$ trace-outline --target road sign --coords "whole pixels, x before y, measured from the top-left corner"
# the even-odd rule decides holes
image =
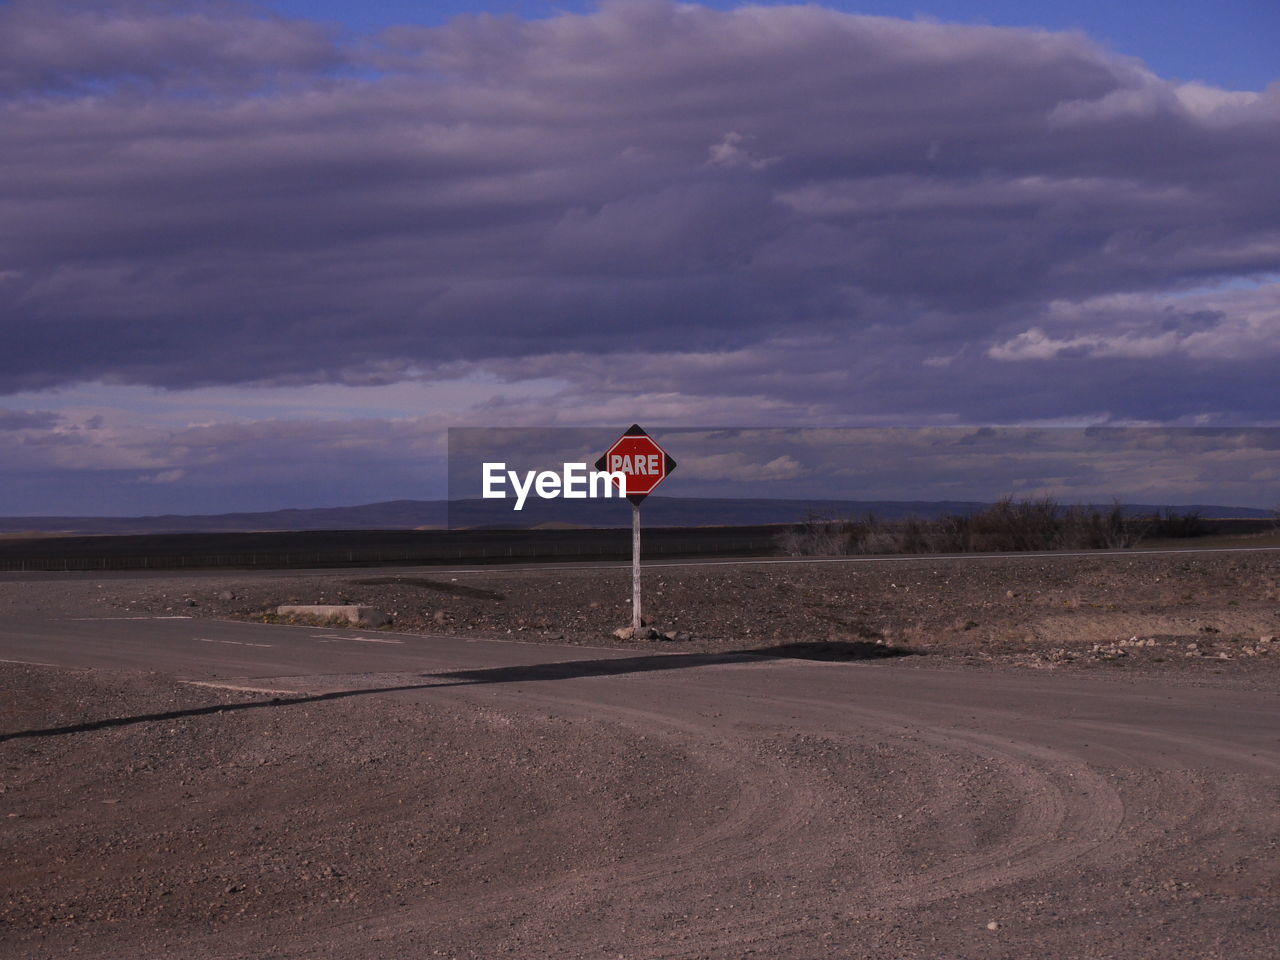
[[[643,623],[641,615],[640,536],[640,503],[675,469],[676,463],[639,425],[633,424],[606,452],[595,464],[597,470],[623,473],[626,478],[626,493],[633,506],[632,541],[632,619],[630,635],[637,638],[643,635]]]
[[[676,461],[638,425],[633,425],[595,463],[596,469],[609,472],[620,472],[626,475],[626,486],[627,498],[637,507],[676,467]]]

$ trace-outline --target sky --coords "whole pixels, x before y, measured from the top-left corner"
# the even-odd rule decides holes
[[[730,429],[671,427],[662,432],[661,445],[678,463],[658,492],[662,497],[826,499],[837,484],[870,501],[990,501],[1001,496],[1032,500],[1048,498],[1062,504],[1202,505],[1205,492],[1212,491],[1215,504],[1240,507],[1255,501],[1280,506],[1280,429],[1273,428],[1093,427],[785,427]],[[515,428],[463,428],[449,430],[449,499],[470,500],[483,497],[487,462],[501,478],[513,472],[525,483],[529,472],[546,471],[563,475],[563,463],[591,464],[617,438],[617,431],[599,427]],[[579,506],[583,517],[599,516],[583,501],[561,504],[557,516],[571,517]],[[491,517],[508,516],[515,500],[493,502]],[[465,523],[475,523],[473,507],[461,513]]]
[[[1280,9],[1273,3],[846,2],[800,6],[622,0],[600,3],[422,3],[7,0],[0,12],[0,515],[106,515],[272,509],[444,496],[447,428],[588,425],[820,427],[1088,426],[1279,427],[1280,288]],[[1187,503],[1230,492],[1242,505],[1271,506],[1266,463],[1223,481],[1219,456]],[[856,480],[835,470],[807,480],[819,496],[865,498]]]
[[[1110,50],[1141,58],[1150,69],[1169,79],[1206,81],[1230,89],[1260,89],[1280,76],[1277,42],[1280,37],[1280,6],[1269,0],[1070,0],[836,0],[821,5],[840,12],[906,19],[933,19],[949,23],[1080,31]],[[271,0],[269,8],[284,15],[328,21],[353,34],[365,34],[404,24],[437,26],[463,14],[487,14],[498,17],[545,18],[560,12],[585,13],[599,5],[581,0],[555,3],[538,0],[387,0],[361,3],[350,0]],[[702,5],[717,10],[730,10],[745,5],[734,0],[717,0]],[[767,0],[762,6],[786,6],[777,0]]]

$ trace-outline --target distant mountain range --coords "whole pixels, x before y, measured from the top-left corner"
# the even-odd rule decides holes
[[[530,500],[519,514],[511,509],[510,501],[478,500],[397,500],[357,506],[201,515],[172,515],[133,517],[0,517],[0,534],[43,534],[116,535],[168,533],[402,529],[460,527],[621,527],[630,525],[630,504],[614,500]],[[847,500],[674,498],[654,496],[644,501],[643,516],[647,526],[737,526],[798,522],[808,517],[847,518],[873,514],[882,520],[972,513],[991,504],[977,501],[863,501]],[[1215,505],[1185,505],[1123,504],[1124,511],[1131,515],[1146,515],[1172,510],[1180,514],[1195,512],[1206,518],[1267,518],[1269,510]]]

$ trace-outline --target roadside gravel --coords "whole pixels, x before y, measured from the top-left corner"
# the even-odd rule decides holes
[[[449,572],[427,567],[345,571],[61,578],[0,582],[0,616],[6,612],[57,615],[180,616],[273,620],[280,604],[362,604],[390,614],[389,630],[438,635],[471,635],[599,646],[694,651],[790,648],[799,655],[838,658],[908,651],[964,663],[1000,662],[1044,669],[1078,666],[1141,667],[1166,671],[1265,670],[1280,661],[1280,552],[1205,553],[1022,558],[898,559],[880,562],[657,566],[645,569],[645,613],[663,640],[618,640],[612,632],[629,622],[630,569],[620,567],[507,569]]]

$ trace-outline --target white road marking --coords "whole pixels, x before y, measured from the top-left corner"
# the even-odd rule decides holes
[[[234,645],[239,645],[255,647],[269,647],[273,646],[272,644],[256,643],[241,641],[218,639],[214,639],[197,637],[192,638],[200,642],[215,643]]]
[[[37,661],[30,661],[0,658],[0,663],[7,663],[25,665],[33,665],[51,667],[55,667],[58,665],[50,663]]]
[[[347,641],[390,644],[404,644],[403,640],[384,639],[380,638],[352,637],[340,635],[313,635],[313,639],[317,639],[328,642],[339,641]]]
[[[64,618],[70,621],[81,622],[133,621],[166,620],[187,620],[194,619],[194,617],[183,615],[181,616],[176,615],[172,616],[146,616],[124,617],[96,617]]]

